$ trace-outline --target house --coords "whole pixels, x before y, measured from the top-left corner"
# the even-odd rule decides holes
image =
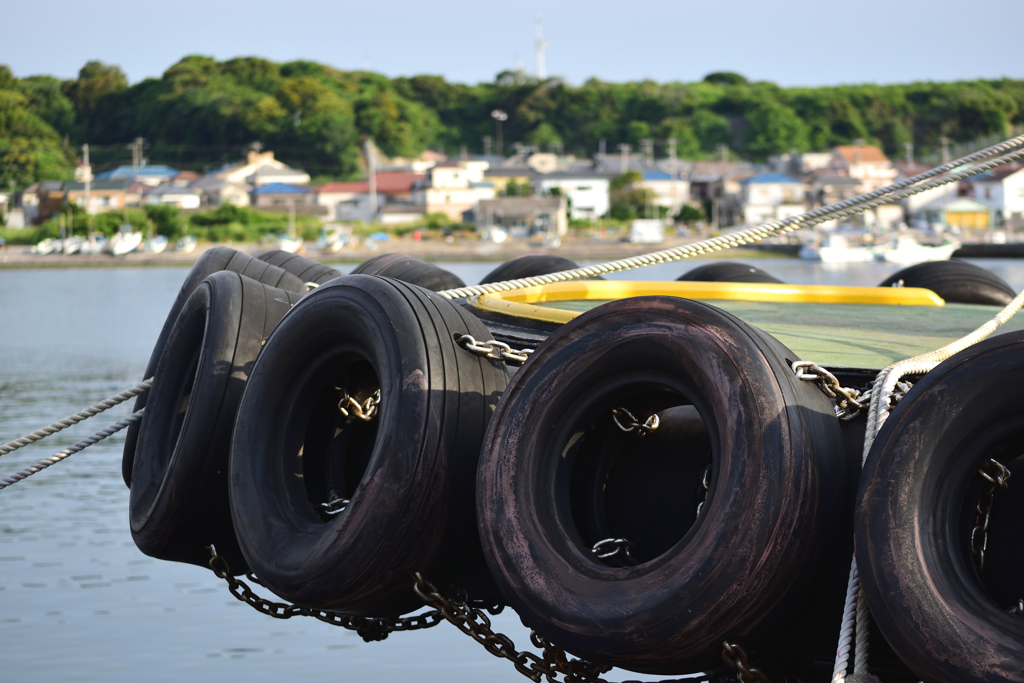
[[[123,165],[95,176],[96,181],[116,180],[121,181],[137,181],[153,187],[161,184],[170,182],[182,172],[178,170],[164,165],[142,165],[136,168],[130,165]]]
[[[127,195],[126,190],[132,183],[131,178],[103,179],[97,179],[90,184],[88,206],[86,206],[86,199],[85,184],[80,182],[68,182],[63,184],[62,200],[68,203],[84,208],[88,214],[94,214],[123,209],[127,206]]]
[[[1013,229],[1024,229],[1024,166],[1013,164],[996,168],[969,180],[974,200],[990,205],[995,213],[994,218],[996,222],[1007,225]]]
[[[494,199],[481,201],[474,212],[473,217],[478,228],[485,228],[493,226],[499,226],[508,230],[525,229],[534,232],[542,232],[563,235],[567,232],[568,225],[567,214],[567,198],[563,196],[551,196],[547,197],[501,197]]]
[[[653,198],[653,204],[658,207],[665,207],[668,211],[668,215],[673,216],[677,214],[684,203],[688,203],[690,199],[690,192],[689,181],[671,173],[660,170],[649,170],[643,172],[640,187],[650,191]]]
[[[379,221],[385,225],[390,225],[405,224],[419,221],[423,219],[426,213],[426,209],[425,205],[417,204],[410,202],[396,202],[384,205],[379,211]]]
[[[142,205],[144,194],[153,188],[149,185],[137,181],[133,181],[126,186],[125,191],[126,201],[126,206],[133,207],[138,207]]]
[[[495,184],[485,180],[483,175],[489,166],[489,162],[470,159],[455,159],[435,165],[429,172],[428,182],[413,189],[413,203],[424,205],[427,213],[443,213],[453,220],[461,220],[463,213],[477,206],[480,201],[495,198]]]
[[[944,222],[947,226],[965,229],[986,229],[994,225],[993,215],[994,210],[991,205],[965,197],[954,200],[944,206]]]
[[[590,170],[558,171],[540,176],[536,179],[543,195],[558,195],[567,198],[569,220],[595,220],[606,215],[610,208],[609,189],[611,176],[606,173]]]
[[[254,186],[259,186],[277,183],[282,183],[294,185],[304,185],[310,182],[310,176],[303,171],[291,168],[274,158],[274,152],[258,153],[254,151],[249,151],[245,163],[228,165],[207,174],[208,177],[237,184],[248,184]]]
[[[870,192],[891,184],[898,175],[898,171],[878,146],[871,145],[845,145],[834,148],[830,162],[827,168],[831,173],[859,179],[861,183],[860,189],[862,193]]]
[[[314,195],[308,188],[282,183],[272,183],[254,188],[250,193],[250,204],[255,207],[282,210],[297,206],[313,204]]]
[[[811,181],[811,205],[816,206],[823,206],[841,201],[857,196],[860,192],[861,180],[845,176],[828,174],[830,175],[813,175]]]
[[[198,209],[201,205],[202,192],[197,188],[176,186],[173,182],[157,186],[144,194],[143,200],[146,205],[167,205],[182,209]]]
[[[327,208],[329,220],[362,220],[369,223],[379,217],[370,215],[369,188],[368,180],[361,181],[329,183],[318,188],[316,192],[316,203]],[[426,178],[423,174],[404,171],[377,173],[375,179],[378,214],[383,206],[391,202],[412,202],[414,187]]]
[[[769,172],[757,174],[743,181],[742,188],[743,217],[746,224],[756,225],[801,214],[804,210],[804,186],[802,182],[788,175]]]
[[[510,184],[521,187],[528,185],[534,188],[539,173],[530,166],[511,166],[495,167],[491,166],[484,172],[484,179],[492,183],[497,194],[507,194],[507,189]]]
[[[235,183],[207,176],[191,183],[189,187],[199,190],[201,194],[201,206],[218,206],[226,204],[237,206],[250,206],[250,187],[242,183]]]

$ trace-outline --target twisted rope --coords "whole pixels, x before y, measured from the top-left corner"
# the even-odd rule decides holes
[[[758,242],[768,237],[784,234],[830,220],[856,214],[873,207],[919,193],[990,169],[1024,157],[1024,136],[1017,136],[999,144],[942,165],[903,181],[789,218],[682,246],[619,260],[543,275],[502,282],[468,286],[438,292],[444,297],[453,299],[573,280],[627,270],[643,266],[679,260],[706,253]]]
[[[0,481],[0,490],[1,490],[59,462],[71,455],[80,451],[108,437],[140,419],[144,414],[144,408],[116,422],[84,440],[9,477]]]
[[[957,353],[983,340],[999,328],[1024,306],[1024,289],[1016,297],[991,319],[969,334],[938,349],[891,364],[882,370],[876,378],[869,407],[862,459],[862,467],[866,462],[876,436],[889,414],[890,400],[897,384],[904,376],[925,374],[942,362]],[[870,612],[860,590],[859,576],[854,558],[847,590],[847,599],[842,621],[833,682],[840,683],[845,679],[852,639],[856,638],[854,674],[868,673],[868,632]]]
[[[0,456],[12,452],[107,410],[121,403],[150,389],[154,379],[150,378],[133,387],[101,401],[85,409],[24,436],[9,442],[0,447]]]

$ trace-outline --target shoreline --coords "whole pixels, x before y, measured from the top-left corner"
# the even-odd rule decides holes
[[[502,262],[528,254],[547,254],[561,256],[578,262],[610,261],[682,246],[699,240],[674,238],[659,244],[639,244],[595,239],[565,240],[560,248],[545,247],[539,242],[518,242],[500,244],[478,241],[462,241],[449,244],[441,241],[415,241],[411,239],[394,239],[372,250],[364,245],[334,253],[324,253],[313,245],[307,246],[302,255],[326,264],[360,263],[370,258],[387,253],[403,253],[430,262]],[[220,246],[227,246],[248,254],[254,254],[273,249],[271,245],[223,242],[201,244],[189,254],[170,251],[159,254],[133,253],[118,257],[103,254],[95,255],[31,254],[29,246],[19,245],[0,249],[0,269],[139,267],[160,267],[191,266],[208,249]],[[743,247],[701,254],[701,258],[735,258],[754,259],[795,256],[786,245],[751,245]]]

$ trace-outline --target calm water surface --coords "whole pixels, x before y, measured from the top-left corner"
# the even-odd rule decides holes
[[[499,683],[525,680],[506,661],[496,659],[446,623],[424,632],[392,635],[386,642],[365,644],[356,634],[308,619],[277,620],[258,614],[229,595],[224,584],[205,569],[147,558],[134,547],[127,525],[128,492],[119,475],[123,439],[118,435],[0,493],[0,681],[137,681],[226,680],[269,681],[309,677],[390,682],[486,680]],[[177,268],[0,271],[0,444],[135,384],[141,377],[156,337],[187,270]],[[768,259],[749,262],[790,283],[874,285],[899,268],[885,264],[852,264],[835,268],[791,259]],[[0,478],[79,441],[130,412],[127,404],[0,459]],[[673,279],[703,261],[660,265],[611,276],[616,279]],[[977,260],[1018,288],[1024,286],[1024,263],[1010,260]],[[478,281],[497,264],[491,263],[442,264],[470,283]],[[524,647],[529,637],[514,614],[497,616],[495,625]]]

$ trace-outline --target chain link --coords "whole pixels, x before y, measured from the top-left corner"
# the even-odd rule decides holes
[[[976,509],[975,519],[970,538],[971,549],[979,576],[984,579],[986,568],[986,562],[985,553],[987,548],[989,524],[996,490],[1008,490],[1008,482],[1011,476],[1011,471],[995,459],[989,459],[978,471],[979,475],[989,483],[983,487]]]
[[[355,419],[367,422],[371,421],[376,415],[381,396],[379,388],[361,403],[349,395],[347,390],[344,386],[334,387],[342,394],[338,404],[339,412],[350,422]]]
[[[1019,599],[1017,605],[1011,607],[1008,611],[1011,615],[1024,617],[1024,599]]]
[[[722,658],[728,666],[736,671],[739,683],[771,683],[766,675],[760,669],[749,667],[747,655],[739,645],[727,642],[723,642]]]
[[[654,414],[649,417],[642,423],[625,407],[616,407],[611,412],[613,420],[618,428],[624,432],[635,432],[638,437],[642,437],[656,430],[660,424],[660,419],[658,415]]]
[[[792,369],[798,379],[816,383],[825,395],[836,400],[835,410],[837,418],[844,421],[853,419],[869,407],[873,390],[871,384],[862,389],[843,387],[835,375],[824,368],[810,361],[797,361],[792,363]],[[897,383],[887,403],[890,409],[900,402],[913,386],[910,382],[901,381]]]
[[[521,366],[535,350],[527,349],[518,350],[512,349],[509,345],[499,341],[491,340],[480,342],[470,335],[464,335],[456,333],[454,337],[455,342],[462,348],[475,354],[489,359],[500,360],[510,365]]]
[[[698,492],[699,502],[696,509],[696,516],[699,516],[710,492],[710,484],[713,471],[713,464],[709,463],[704,469],[702,473],[700,486]]]
[[[432,627],[444,621],[444,616],[436,609],[407,617],[396,619],[381,617],[364,617],[304,607],[288,603],[270,601],[256,595],[248,585],[232,575],[228,564],[224,558],[216,554],[215,547],[209,546],[211,557],[209,566],[218,577],[226,581],[232,595],[261,613],[279,619],[287,619],[298,616],[308,616],[333,625],[355,631],[367,642],[382,641],[392,632],[419,630]],[[265,585],[250,572],[246,576],[255,583]]]
[[[626,558],[631,558],[634,544],[627,539],[623,538],[606,538],[595,543],[591,550],[598,559],[608,559],[613,558],[621,554]]]

